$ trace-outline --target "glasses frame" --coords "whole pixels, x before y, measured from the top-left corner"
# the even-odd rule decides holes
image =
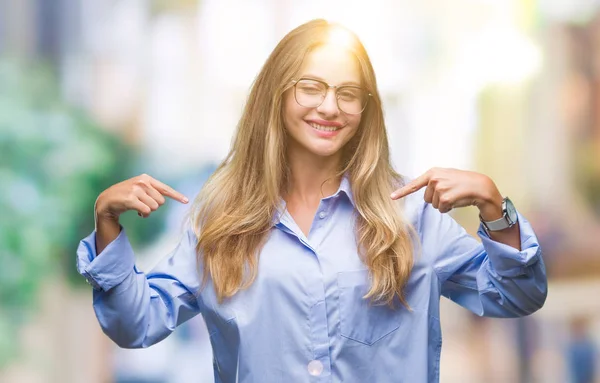
[[[296,79],[290,80],[293,84],[294,98],[297,104],[303,107],[308,108],[317,108],[322,105],[325,100],[327,96],[328,91],[333,88],[335,90],[335,94],[336,104],[339,110],[346,114],[351,115],[358,115],[363,113],[367,106],[372,95],[365,89],[359,86],[353,85],[331,85],[326,82],[321,80],[308,77],[303,77],[296,80]],[[325,96],[318,105],[310,107],[303,105],[298,102],[297,95],[297,90],[296,85],[303,80],[308,80],[316,82],[321,84],[325,86],[326,90]],[[338,90],[342,88],[350,88],[359,89],[365,92],[367,96],[366,100],[361,111],[357,113],[349,113],[345,111],[340,107],[339,103]]]

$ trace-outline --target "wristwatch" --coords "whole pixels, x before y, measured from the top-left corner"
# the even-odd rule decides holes
[[[502,208],[503,216],[497,220],[491,221],[484,221],[480,214],[480,220],[486,232],[502,230],[513,226],[517,223],[518,219],[517,212],[511,200],[507,197],[504,197],[502,204]]]

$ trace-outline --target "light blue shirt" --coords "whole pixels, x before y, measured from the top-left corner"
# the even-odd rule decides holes
[[[167,337],[178,325],[200,313],[206,322],[214,355],[214,375],[216,383],[325,382],[438,382],[440,353],[442,343],[439,316],[440,296],[445,296],[480,316],[515,317],[531,314],[542,306],[547,294],[547,280],[540,247],[532,228],[523,216],[519,215],[521,251],[494,241],[480,228],[481,243],[471,236],[447,214],[442,214],[424,201],[422,191],[405,197],[405,213],[417,231],[422,245],[406,288],[406,296],[412,311],[398,305],[395,311],[386,306],[374,306],[362,298],[369,289],[368,272],[358,256],[353,228],[355,209],[349,181],[344,177],[337,193],[321,200],[308,236],[305,236],[287,212],[274,220],[268,239],[260,255],[258,277],[250,287],[219,305],[211,283],[200,289],[201,265],[196,261],[195,247],[197,239],[191,228],[187,229],[177,247],[146,275],[135,268],[133,252],[124,230],[96,258],[95,247],[95,232],[81,241],[78,250],[78,270],[94,287],[93,305],[102,330],[121,347],[132,348],[148,347]]]

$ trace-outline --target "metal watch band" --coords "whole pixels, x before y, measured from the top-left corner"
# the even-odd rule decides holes
[[[482,219],[482,222],[486,227],[489,231],[497,231],[505,229],[511,227],[510,223],[507,218],[505,214],[502,217],[496,220],[492,221],[483,221]]]
[[[511,227],[516,224],[517,220],[517,214],[513,204],[511,200],[507,197],[504,197],[502,204],[502,210],[503,216],[497,220],[491,221],[484,221],[480,214],[480,219],[486,231],[499,231]]]

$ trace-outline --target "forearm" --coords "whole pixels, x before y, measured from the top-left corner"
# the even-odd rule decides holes
[[[546,299],[547,293],[547,282],[543,260],[537,255],[538,260],[533,265],[524,266],[522,275],[506,276],[500,276],[496,273],[501,272],[495,269],[493,265],[485,268],[479,271],[477,280],[481,283],[478,293],[481,301],[483,315],[494,317],[519,317],[533,313],[542,307]]]
[[[171,333],[176,326],[199,312],[196,294],[198,290],[198,280],[193,238],[187,236],[169,257],[164,259],[147,275],[135,269],[135,255],[126,234],[125,228],[116,239],[105,248],[102,256],[97,256],[94,251],[97,233],[93,232],[81,241],[77,251],[78,255],[78,270],[94,287],[94,309],[99,322],[104,332],[120,346],[130,348],[146,347],[159,341]]]
[[[521,245],[520,230],[519,223],[516,223],[515,225],[509,228],[503,230],[490,232],[489,234],[491,239],[495,241],[512,247],[518,250],[521,250]]]
[[[94,208],[96,237],[96,254],[100,255],[103,250],[112,242],[117,238],[121,230],[121,229],[118,217],[113,217],[98,213],[98,208],[97,204]]]
[[[493,194],[480,203],[476,205],[479,209],[481,218],[486,221],[493,221],[503,217],[502,204],[503,197],[498,193],[493,193]],[[490,231],[489,234],[490,238],[495,241],[512,247],[520,251],[521,249],[520,227],[518,221],[514,226],[498,231]]]
[[[145,348],[157,343],[167,337],[181,323],[194,316],[198,311],[194,300],[186,293],[172,286],[168,280],[155,280],[153,288],[149,283],[144,274],[132,272],[127,276],[123,282],[107,292],[103,291],[94,291],[93,305],[98,320],[103,332],[119,346],[123,348]],[[170,296],[173,294],[179,298],[184,297],[188,299],[176,299]]]
[[[473,249],[479,249],[476,253],[465,250],[464,246],[453,245],[452,249],[460,249],[455,253],[455,268],[446,265],[438,272],[443,285],[442,290],[444,295],[479,315],[495,317],[517,317],[530,314],[544,305],[547,293],[547,280],[540,247],[527,221],[521,216],[523,222],[518,227],[521,232],[517,235],[524,240],[520,245],[521,250],[492,239],[481,227],[478,233],[482,241],[481,245],[476,245],[476,240],[465,235],[461,242],[472,243]]]

